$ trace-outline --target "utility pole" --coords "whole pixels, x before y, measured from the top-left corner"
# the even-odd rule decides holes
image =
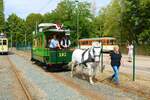
[[[26,31],[25,33],[25,49],[26,47]]]
[[[122,41],[123,37],[122,39],[122,34],[123,30],[122,32],[123,26],[122,20],[123,16],[124,15],[122,15],[125,8],[124,0],[120,0],[121,13],[120,22],[120,43],[122,46]]]
[[[91,0],[94,2],[92,2],[92,6],[91,9],[92,7],[92,12],[95,17],[96,11],[96,5],[95,0]]]
[[[132,59],[133,63],[133,81],[135,81],[135,50],[136,52],[135,47],[135,41],[133,41],[133,61]]]
[[[77,11],[76,9],[77,17],[76,15],[77,19],[77,27],[76,25],[77,29],[77,44],[79,47],[80,49],[79,40],[79,10],[78,5],[79,1],[78,0],[74,1],[76,2],[76,7]]]
[[[12,50],[12,44],[13,46],[12,41],[12,33],[11,36],[11,52]]]

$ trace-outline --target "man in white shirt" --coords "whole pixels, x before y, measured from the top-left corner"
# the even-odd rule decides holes
[[[127,47],[128,49],[128,61],[131,62],[132,62],[133,56],[133,49],[134,47],[131,42],[130,45],[129,43]]]
[[[61,41],[61,43],[60,43],[63,48],[67,48],[71,45],[71,41],[69,40],[68,36],[64,36]]]
[[[54,33],[52,40],[51,38],[49,47],[52,49],[58,49],[56,48],[61,49],[60,44],[59,46],[59,42],[56,38],[56,35]]]

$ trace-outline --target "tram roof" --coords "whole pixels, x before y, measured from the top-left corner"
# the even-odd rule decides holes
[[[70,32],[69,28],[68,30],[60,29],[48,29],[43,32],[50,32],[63,33],[70,33]]]
[[[2,33],[0,33],[0,38],[6,38],[6,34]]]
[[[66,34],[64,35],[70,35],[70,30],[66,30],[60,29],[61,30],[55,29],[47,29],[49,30],[45,30],[41,32],[36,32],[38,33],[34,32],[33,31],[33,35],[36,35],[34,36],[39,35],[42,33],[50,33],[48,34],[57,33],[61,33],[59,34],[64,33]]]
[[[56,28],[57,24],[51,23],[42,23],[37,26],[39,27],[50,27],[55,26]]]
[[[95,40],[106,39],[110,39],[115,40],[117,38],[111,37],[101,37],[99,38],[86,38],[80,39],[80,41],[85,40]]]

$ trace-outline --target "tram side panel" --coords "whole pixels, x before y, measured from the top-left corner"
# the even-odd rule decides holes
[[[72,51],[68,50],[51,50],[48,48],[43,49],[41,48],[33,48],[32,54],[33,53],[32,55],[33,59],[34,59],[46,64],[66,64],[70,62],[71,61]]]

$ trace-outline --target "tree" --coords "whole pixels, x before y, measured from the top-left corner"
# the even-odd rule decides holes
[[[118,41],[119,43],[122,39],[121,38],[123,34],[122,31],[121,23],[122,24],[121,20],[122,22],[121,17],[121,9],[120,0],[112,0],[110,4],[105,8],[100,9],[99,16],[98,15],[95,19],[95,23],[97,28],[97,32],[99,32],[99,36],[112,36],[118,38],[116,39],[120,41]]]
[[[99,16],[96,17],[95,20],[94,24],[97,26],[96,30],[103,34],[103,36],[111,36],[116,37],[119,41],[121,43],[127,41],[136,41],[136,42],[138,45],[140,41],[144,42],[145,41],[149,41],[150,39],[149,39],[150,37],[148,37],[150,33],[149,34],[150,26],[150,1],[148,0],[112,0],[110,4],[105,8],[101,9],[100,12]]]
[[[149,43],[150,45],[150,9],[149,11],[150,7],[150,1],[148,0],[141,0],[140,3],[140,20],[141,32],[138,37],[140,41],[144,44],[145,43]]]
[[[4,18],[4,5],[3,0],[0,0],[0,32],[3,32],[4,30],[5,19]]]
[[[24,41],[21,40],[24,40],[24,36],[26,28],[25,27],[25,21],[19,17],[15,14],[11,14],[8,18],[6,24],[6,30],[8,33],[9,41],[12,35],[13,39],[13,43],[16,44]]]
[[[73,44],[76,44],[77,34],[76,35],[77,23],[77,13],[79,13],[79,38],[83,38],[91,36],[90,35],[90,33],[94,32],[92,31],[93,29],[92,25],[93,15],[91,13],[90,8],[90,4],[86,2],[80,2],[78,3],[78,7],[77,9],[77,5],[75,1],[69,0],[62,0],[58,5],[56,9],[52,11],[52,13],[45,14],[44,16],[49,17],[49,19],[47,18],[43,18],[46,20],[56,23],[60,23],[64,24],[65,27],[70,29],[71,31],[72,29],[71,38],[73,42]],[[77,12],[78,11],[80,12]]]
[[[26,24],[25,24],[27,31],[26,29],[26,33],[28,37],[28,41],[30,41],[31,43],[32,39],[32,32],[35,31],[36,27],[36,25],[37,25],[43,22],[43,16],[40,14],[32,13],[28,15],[26,19]]]

